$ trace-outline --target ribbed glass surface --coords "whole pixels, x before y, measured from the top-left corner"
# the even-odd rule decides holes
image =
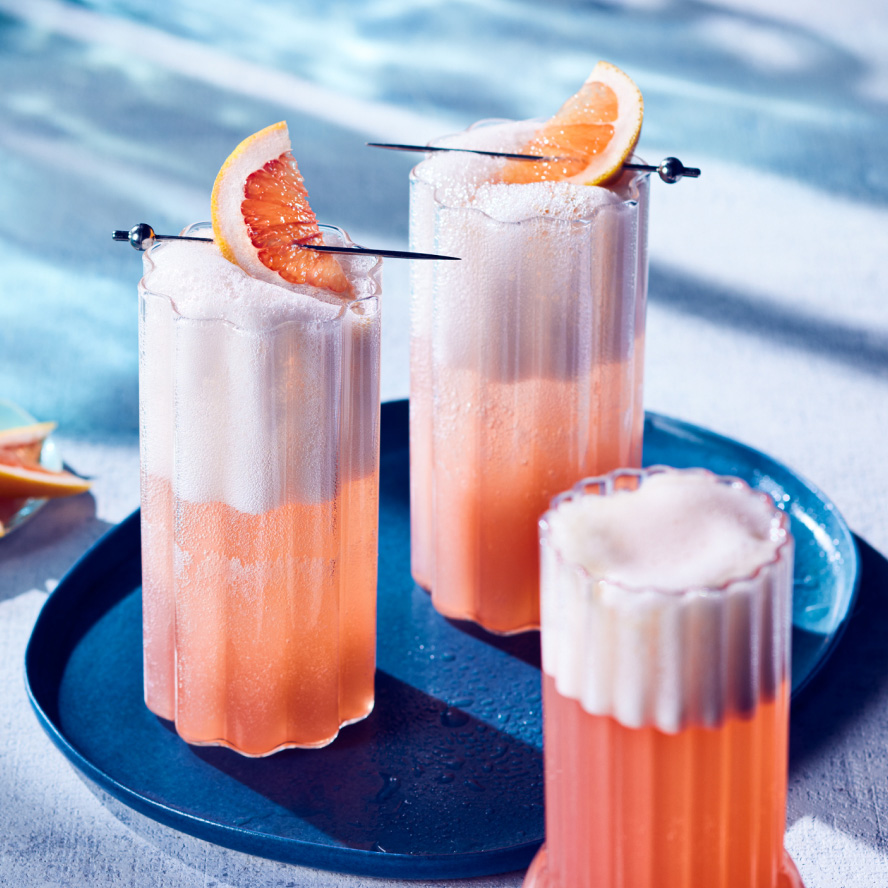
[[[756,566],[754,572],[714,588],[691,588],[679,591],[629,587],[599,578],[563,558],[546,514],[541,523],[545,773],[546,777],[546,850],[531,870],[525,888],[775,888],[794,884],[795,872],[783,849],[786,805],[793,544],[786,515],[775,508],[772,526],[780,541],[771,560]],[[586,481],[552,505],[588,495],[602,496],[642,483],[662,468]],[[713,478],[717,482],[748,489],[741,481]]]
[[[263,755],[288,746],[322,746],[334,739],[341,725],[364,718],[373,708],[379,429],[379,308],[376,294],[347,304],[318,319],[277,320],[273,325],[240,326],[219,318],[186,318],[168,295],[150,292],[152,257],[149,252],[140,293],[140,375],[144,645],[146,702],[156,714],[175,721],[178,733],[190,743],[229,746],[247,755]],[[373,292],[378,292],[377,268],[372,268]]]
[[[412,565],[415,580],[431,590],[434,607],[449,617],[474,620],[493,632],[511,633],[539,626],[537,521],[553,495],[585,476],[641,464],[643,344],[647,275],[647,176],[627,177],[621,186],[631,196],[600,207],[581,218],[559,218],[545,208],[520,221],[503,222],[470,205],[447,205],[434,185],[423,179],[421,165],[411,178],[411,248],[461,257],[461,262],[413,263],[411,312],[411,471]]]

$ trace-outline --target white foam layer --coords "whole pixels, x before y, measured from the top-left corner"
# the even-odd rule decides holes
[[[748,715],[761,699],[771,699],[788,675],[793,555],[784,515],[744,486],[726,484],[707,472],[658,470],[646,477],[638,491],[573,494],[545,515],[541,537],[542,577],[541,592],[543,669],[555,678],[559,693],[577,700],[591,714],[608,715],[633,728],[651,725],[670,733],[691,725],[717,726],[729,715]]]
[[[759,566],[771,560],[784,537],[775,518],[774,505],[743,487],[716,483],[708,473],[683,473],[654,474],[636,491],[618,491],[609,496],[587,496],[563,503],[549,518],[549,539],[565,560],[581,566],[593,576],[637,588],[649,587],[675,591],[700,587],[717,588],[731,580],[750,576]]]
[[[504,163],[499,159],[459,152],[443,152],[433,154],[415,168],[414,175],[434,188],[440,203],[449,206],[467,206],[480,185],[495,180]],[[433,144],[445,147],[456,147],[495,151],[518,151],[523,141],[529,140],[535,126],[530,122],[501,121],[487,125],[483,124],[473,126],[467,130],[441,138]]]
[[[628,198],[623,178],[611,187],[588,186],[560,181],[519,184],[507,184],[496,181],[504,160],[466,153],[455,152],[434,154],[416,167],[415,175],[434,188],[438,203],[451,207],[475,208],[501,222],[515,222],[541,215],[570,220],[589,219],[600,207],[620,202]],[[463,132],[446,137],[435,144],[443,146],[519,153],[538,125],[539,121],[505,121],[478,125]]]
[[[347,303],[332,294],[312,288],[296,291],[255,280],[224,259],[213,244],[171,242],[149,251],[142,287],[142,316],[140,326],[140,397],[143,470],[149,475],[171,480],[177,498],[191,502],[222,502],[241,512],[257,514],[289,502],[313,502],[333,498],[344,469],[359,474],[373,461],[367,448],[373,444],[361,428],[345,442],[342,429],[352,429],[349,416],[372,417],[378,415],[379,311],[376,299]],[[350,275],[359,291],[379,289],[375,274]]]
[[[170,241],[151,252],[152,267],[148,268],[143,284],[147,290],[168,296],[180,316],[192,319],[220,319],[252,331],[268,330],[286,321],[321,322],[335,318],[344,304],[341,299],[333,300],[326,291],[310,287],[295,290],[264,282],[249,276],[240,268],[224,258],[214,242],[203,244],[192,241]]]
[[[588,219],[598,210],[604,207],[622,202],[622,198],[607,188],[549,181],[523,184],[487,183],[480,185],[471,200],[471,206],[502,222],[517,222],[537,216],[577,221]]]

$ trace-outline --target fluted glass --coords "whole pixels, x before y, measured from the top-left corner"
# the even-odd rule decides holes
[[[530,869],[524,888],[799,888],[798,873],[783,849],[787,779],[793,543],[786,514],[772,506],[773,558],[751,573],[716,587],[666,591],[653,588],[633,588],[595,576],[565,558],[550,533],[550,516],[566,501],[635,488],[651,476],[670,469],[654,468],[642,471],[620,471],[583,482],[556,499],[540,523],[546,844]],[[741,480],[712,477],[719,482],[750,490]]]
[[[140,284],[140,409],[145,697],[151,711],[175,722],[177,732],[189,743],[228,746],[246,755],[264,755],[289,746],[312,747],[328,744],[343,725],[367,717],[373,706],[378,505],[380,292],[378,263],[366,271],[368,295],[330,310],[324,320],[278,319],[270,326],[241,327],[219,317],[185,317],[169,295],[152,291],[153,260],[160,243],[145,254],[145,276]],[[350,243],[344,232],[324,226],[327,243]]]
[[[582,477],[641,462],[643,348],[647,282],[647,174],[625,175],[619,191],[628,196],[574,219],[560,218],[543,210],[519,221],[502,222],[474,206],[449,206],[419,165],[411,176],[410,248],[461,257],[459,262],[413,263],[411,289],[410,465],[411,469],[411,543],[413,579],[431,591],[434,606],[448,617],[474,620],[490,631],[507,634],[539,626],[537,519],[553,496]]]

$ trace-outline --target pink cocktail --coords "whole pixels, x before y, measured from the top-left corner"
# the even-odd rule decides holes
[[[228,746],[246,755],[264,755],[289,746],[320,747],[334,739],[342,725],[367,717],[373,706],[378,499],[379,397],[379,261],[373,258],[343,259],[342,264],[356,292],[349,302],[317,288],[288,289],[251,278],[221,256],[214,245],[176,242],[155,246],[145,255],[145,275],[140,285],[140,376],[145,697],[151,711],[175,722],[178,733],[190,743]],[[350,244],[344,232],[325,227],[327,243]]]
[[[625,174],[609,188],[555,182],[508,184],[496,181],[502,161],[457,154],[433,157],[416,166],[411,177],[410,248],[462,257],[460,262],[415,263],[412,271],[410,428],[412,569],[415,581],[431,591],[434,606],[448,617],[473,620],[495,633],[513,633],[539,626],[537,520],[553,495],[585,476],[640,464],[643,421],[642,388],[647,271],[647,174]],[[497,121],[480,124],[439,144],[516,151],[539,124]]]
[[[546,843],[529,870],[524,888],[799,888],[801,881],[783,846],[786,805],[793,544],[786,515],[741,482],[697,470],[650,469],[644,472],[621,472],[584,482],[555,501],[540,523],[546,813]]]

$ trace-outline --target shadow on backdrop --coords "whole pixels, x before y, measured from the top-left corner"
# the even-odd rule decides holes
[[[885,103],[869,95],[870,65],[834,38],[802,22],[699,0],[664,0],[633,5],[610,2],[507,0],[497,4],[437,4],[417,9],[416,4],[333,0],[322,5],[295,4],[287,10],[272,0],[256,0],[245,17],[243,2],[217,3],[209,16],[200,0],[179,3],[174,11],[125,0],[84,0],[78,5],[167,32],[367,101],[381,101],[429,115],[447,114],[467,124],[484,116],[529,117],[552,114],[577,88],[599,57],[615,62],[637,78],[647,101],[646,132],[661,144],[670,140],[676,152],[694,150],[771,170],[870,202],[888,200],[888,180],[879,166],[886,147]],[[836,157],[858,156],[862,163],[835,163]],[[521,78],[521,71],[545,71],[545,76]]]
[[[678,313],[700,318],[710,323],[843,363],[859,371],[876,376],[884,376],[888,370],[888,333],[818,317],[800,307],[792,307],[758,296],[709,282],[675,270],[652,264],[650,275],[650,300]]]

